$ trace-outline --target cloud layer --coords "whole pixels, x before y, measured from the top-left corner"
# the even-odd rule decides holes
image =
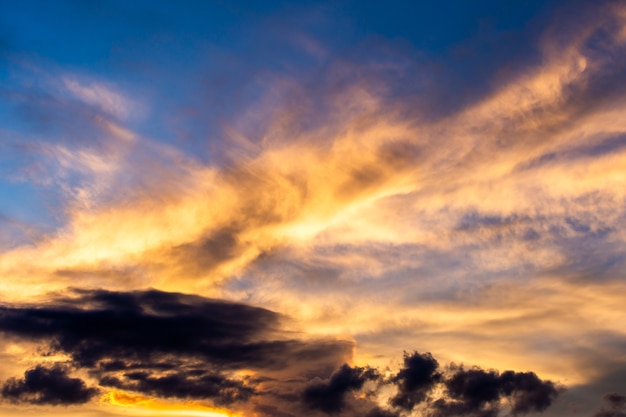
[[[91,400],[94,396],[98,394],[98,390],[93,388],[88,388],[83,381],[77,378],[72,378],[67,375],[67,370],[60,366],[49,368],[38,366],[33,369],[27,370],[24,375],[23,379],[12,378],[4,383],[1,393],[4,398],[17,403],[21,402],[42,405],[69,405],[82,404]]]
[[[86,403],[99,393],[106,391],[136,393],[150,397],[208,401],[212,405],[244,410],[255,410],[263,415],[291,415],[293,408],[331,415],[389,414],[398,415],[426,405],[433,416],[462,415],[496,415],[504,398],[511,399],[511,413],[516,415],[546,409],[559,393],[553,382],[540,380],[534,373],[498,372],[452,366],[442,371],[431,354],[405,354],[404,365],[394,376],[385,377],[381,371],[370,367],[354,367],[342,362],[350,360],[352,344],[348,341],[312,339],[300,334],[300,339],[286,338],[294,335],[281,328],[279,315],[265,309],[178,293],[167,293],[154,290],[128,293],[83,290],[38,307],[3,307],[0,311],[0,331],[6,336],[20,340],[44,342],[49,350],[47,356],[64,354],[68,359],[48,366],[40,365],[26,371],[23,379],[11,378],[3,383],[2,396],[11,402],[45,405],[74,405]],[[380,392],[393,388],[398,392],[389,400],[386,411],[378,405]],[[89,387],[82,379],[69,376],[70,371],[87,371],[88,376],[99,388]]]

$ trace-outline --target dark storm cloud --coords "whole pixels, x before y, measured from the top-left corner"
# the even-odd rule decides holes
[[[112,387],[129,391],[135,391],[165,398],[173,397],[184,399],[212,399],[217,405],[225,405],[248,400],[255,392],[253,388],[245,385],[241,381],[231,380],[217,374],[212,374],[196,376],[191,372],[178,372],[164,376],[153,376],[147,372],[130,372],[124,374],[124,379],[108,376],[100,379],[100,385],[106,387]]]
[[[407,410],[412,410],[416,404],[420,403],[425,400],[429,392],[435,384],[441,379],[441,375],[438,371],[439,364],[430,353],[421,354],[417,352],[410,354],[405,353],[404,359],[404,366],[392,380],[398,386],[398,394],[391,399],[391,405]]]
[[[377,371],[371,368],[351,367],[347,365],[343,365],[340,369],[333,374],[327,382],[320,382],[314,383],[304,389],[303,396],[303,401],[309,408],[320,410],[329,414],[333,414],[341,412],[346,406],[345,396],[348,392],[360,390],[367,380],[378,380],[380,376]]]
[[[139,392],[153,396],[198,399],[210,399],[217,404],[229,404],[248,401],[256,392],[256,385],[271,384],[272,379],[263,376],[286,371],[296,377],[303,373],[335,368],[349,358],[352,342],[318,339],[304,341],[286,337],[287,333],[281,329],[279,314],[261,308],[189,295],[152,290],[126,293],[103,291],[76,291],[75,298],[61,298],[48,305],[39,307],[17,307],[5,306],[0,308],[0,330],[8,336],[37,341],[47,341],[51,351],[69,354],[75,367],[88,370],[101,386]],[[259,370],[259,377],[233,379],[228,373],[243,368]],[[46,403],[54,403],[46,397]]]
[[[532,372],[524,372],[485,370],[478,368],[466,369],[453,364],[442,369],[435,358],[429,353],[412,352],[404,354],[404,365],[394,376],[387,378],[382,377],[379,371],[369,368],[353,368],[347,365],[343,366],[324,382],[319,381],[311,383],[303,390],[302,400],[308,409],[321,411],[329,415],[336,415],[378,417],[398,417],[418,408],[424,411],[429,417],[449,417],[456,416],[479,417],[496,417],[502,410],[503,404],[507,404],[510,414],[514,416],[545,411],[563,390],[550,381],[542,380]],[[394,387],[397,393],[389,399],[390,409],[384,409],[374,400],[382,387]],[[363,387],[366,381],[376,381],[375,386],[366,392]]]
[[[291,360],[315,360],[331,354],[344,352],[350,348],[349,343],[337,342],[304,343],[297,340],[268,339],[268,334],[280,329],[280,316],[268,310],[249,306],[187,295],[150,290],[138,292],[125,293],[102,291],[81,291],[78,298],[59,300],[56,305],[37,308],[0,307],[0,331],[28,339],[49,339],[53,349],[68,353],[77,364],[84,367],[93,367],[100,362],[112,358],[129,363],[154,363],[157,358],[169,355],[203,359],[227,368],[249,367],[278,369],[288,366]]]
[[[456,416],[479,417],[496,417],[501,411],[505,403],[512,416],[545,411],[563,390],[550,381],[542,380],[532,372],[496,371],[477,368],[466,369],[452,364],[444,368],[440,367],[438,361],[429,353],[416,352],[405,353],[403,367],[392,377],[383,377],[378,370],[344,365],[324,381],[317,380],[308,384],[302,392],[302,401],[308,410],[318,410],[328,415],[380,417],[398,417],[419,409],[429,417],[449,417]],[[376,400],[377,395],[389,388],[395,389],[397,393],[388,400],[389,409],[382,408]],[[373,381],[374,385],[365,390],[365,381]]]
[[[552,381],[542,381],[534,372],[521,372],[505,371],[499,376],[501,396],[512,398],[512,410],[514,414],[522,414],[532,412],[538,412],[546,410],[559,395],[560,390]]]
[[[459,400],[465,405],[468,410],[475,411],[481,409],[486,404],[499,399],[500,395],[500,383],[498,374],[494,371],[484,371],[480,369],[471,369],[466,371],[461,369],[449,379],[445,381],[445,385],[451,397]]]
[[[75,361],[84,366],[93,366],[97,361],[110,357],[133,359],[148,359],[154,353],[173,353],[206,355],[209,350],[218,356],[221,346],[240,341],[245,343],[268,326],[276,323],[278,317],[269,311],[240,305],[200,300],[193,297],[151,291],[132,293],[117,293],[102,291],[84,292],[75,300],[62,300],[56,305],[37,308],[15,308],[5,307],[0,310],[0,329],[5,332],[29,339],[51,338],[56,349],[70,353]]]
[[[346,416],[397,417],[417,407],[428,407],[431,417],[466,416],[494,416],[499,412],[502,400],[506,399],[514,415],[545,410],[560,392],[552,382],[540,380],[534,373],[485,371],[478,368],[465,369],[453,365],[443,369],[430,353],[405,353],[403,367],[392,377],[383,377],[378,369],[367,367],[352,367],[344,362],[349,359],[353,345],[346,341],[319,339],[298,340],[281,328],[281,316],[269,310],[241,304],[189,295],[151,290],[122,293],[99,290],[75,290],[72,297],[59,298],[43,306],[0,306],[0,331],[9,337],[47,343],[51,353],[64,353],[70,356],[73,367],[87,371],[103,388],[137,392],[154,397],[209,400],[218,405],[254,410],[258,414],[288,416],[315,413]],[[68,376],[68,368],[57,365],[52,368],[40,367],[27,371],[23,380],[10,379],[4,383],[2,394],[7,400],[37,404],[77,404],[89,401],[97,392],[82,381]],[[380,389],[396,389],[385,410],[377,401]],[[235,370],[254,370],[254,376],[238,376]],[[620,403],[615,395],[613,403]]]
[[[4,383],[1,390],[2,397],[14,403],[28,403],[42,405],[46,404],[51,405],[65,405],[82,404],[87,402],[98,393],[97,389],[87,387],[83,380],[76,378],[71,378],[67,373],[67,369],[57,365],[51,368],[40,366],[34,368],[26,371],[22,379],[11,378]]]
[[[436,400],[433,404],[433,417],[462,416],[482,417],[495,416],[500,412],[500,400],[507,399],[511,407],[511,414],[516,415],[543,411],[549,407],[559,394],[560,390],[553,382],[540,380],[533,372],[521,372],[507,371],[500,373],[494,370],[485,371],[479,368],[465,369],[461,367],[457,369],[452,368],[454,372],[446,377],[444,383],[448,398]]]

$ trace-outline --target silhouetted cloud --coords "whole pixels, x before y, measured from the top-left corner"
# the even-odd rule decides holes
[[[509,401],[512,415],[517,415],[543,411],[549,407],[559,394],[559,390],[553,382],[540,380],[533,372],[521,372],[507,371],[500,373],[494,370],[485,371],[479,368],[465,369],[461,367],[456,369],[452,367],[453,373],[447,376],[443,383],[449,398],[436,400],[433,404],[433,416],[442,417],[463,415],[475,417],[497,416],[501,406],[500,401],[505,398]]]
[[[425,400],[433,385],[440,380],[441,374],[437,372],[439,365],[430,353],[421,354],[416,351],[411,354],[404,353],[404,366],[392,380],[398,387],[398,394],[391,399],[391,405],[407,410],[412,410],[415,405]]]
[[[498,372],[492,371],[486,371],[479,369],[475,369],[465,370],[461,369],[449,379],[445,381],[445,385],[451,397],[457,399],[465,406],[468,411],[475,411],[479,410],[489,403],[492,403],[500,398],[500,384]]]
[[[75,290],[71,296],[60,297],[42,306],[0,306],[0,331],[9,337],[47,343],[51,352],[69,355],[73,367],[84,370],[104,389],[136,392],[154,397],[212,401],[216,405],[252,410],[258,414],[287,416],[318,412],[348,416],[397,417],[417,407],[426,407],[432,417],[465,416],[494,416],[499,412],[502,399],[507,399],[514,415],[545,410],[560,392],[551,381],[542,381],[533,373],[485,371],[478,368],[466,369],[452,365],[442,369],[431,353],[405,353],[403,367],[393,376],[384,378],[377,368],[347,365],[353,345],[346,341],[316,338],[296,339],[282,327],[283,317],[269,310],[242,304],[190,295],[149,290],[123,293],[100,290]],[[8,400],[40,404],[70,404],[88,402],[98,391],[94,388],[87,388],[84,382],[67,376],[68,368],[56,365],[52,368],[40,367],[27,371],[23,380],[9,379],[1,392]],[[378,396],[390,387],[397,390],[388,402],[390,409],[384,409]],[[621,398],[612,396],[613,403],[618,404]]]
[[[129,391],[134,391],[164,398],[172,397],[186,399],[212,399],[216,405],[227,405],[235,402],[246,401],[254,394],[254,388],[244,385],[242,381],[231,380],[217,374],[197,375],[193,372],[177,372],[163,376],[153,376],[148,372],[130,372],[124,374],[123,379],[107,376],[99,380],[100,386],[112,387]]]
[[[67,369],[57,365],[51,368],[40,366],[27,370],[22,379],[11,378],[4,383],[1,390],[2,397],[16,403],[28,403],[40,405],[73,405],[86,403],[98,393],[97,389],[87,387],[83,380],[76,378],[71,378],[67,373]]]
[[[281,328],[281,316],[265,309],[234,303],[175,293],[168,293],[152,290],[126,293],[97,291],[76,291],[75,298],[60,298],[47,305],[38,307],[0,307],[0,331],[10,336],[35,341],[47,341],[51,351],[69,354],[75,367],[89,370],[101,386],[136,392],[159,397],[189,399],[209,399],[219,405],[246,402],[256,393],[256,386],[273,380],[262,375],[283,372],[296,375],[308,369],[322,371],[334,368],[349,358],[352,342],[328,339],[298,340]],[[256,379],[228,376],[238,369],[255,369],[261,373]],[[6,394],[17,398],[36,374],[24,384],[11,383]],[[50,375],[40,383],[53,382]],[[53,403],[46,397],[42,402]],[[51,376],[59,376],[56,369]]]
[[[486,371],[476,367],[468,369],[453,364],[444,369],[440,369],[438,362],[430,353],[415,352],[404,354],[404,365],[397,374],[389,378],[383,378],[378,370],[370,368],[351,367],[345,364],[326,381],[312,383],[304,389],[302,399],[309,409],[322,411],[327,414],[365,415],[369,417],[397,417],[418,407],[430,417],[448,417],[457,416],[480,417],[495,417],[500,413],[504,399],[510,410],[511,415],[521,415],[533,412],[541,412],[547,409],[557,397],[562,390],[551,381],[541,380],[532,372],[497,371],[493,370]],[[398,392],[388,400],[393,409],[384,409],[374,400],[381,387],[394,385]],[[359,410],[351,406],[347,398],[351,392],[362,401]],[[367,380],[376,382],[375,387],[367,391],[362,391]]]
[[[101,291],[78,291],[78,298],[58,300],[56,305],[34,308],[0,307],[0,330],[27,339],[48,339],[55,350],[68,353],[79,366],[91,368],[112,358],[130,364],[152,364],[165,355],[203,359],[228,368],[250,367],[276,369],[288,367],[293,360],[323,358],[329,354],[345,352],[349,347],[347,342],[303,342],[291,339],[268,338],[268,334],[280,328],[280,315],[265,309],[188,295],[150,290],[126,293]]]
[[[380,376],[377,371],[371,368],[354,367],[353,368],[345,364],[332,375],[328,381],[314,383],[304,389],[303,396],[303,401],[309,408],[323,411],[329,414],[339,413],[346,407],[345,396],[348,392],[361,389],[366,381],[371,380],[377,380]]]

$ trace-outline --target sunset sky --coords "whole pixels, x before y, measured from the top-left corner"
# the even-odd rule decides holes
[[[626,417],[626,1],[393,1],[79,1],[0,1],[0,416],[343,417]]]

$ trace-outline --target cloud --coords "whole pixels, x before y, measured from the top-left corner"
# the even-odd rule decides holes
[[[508,398],[513,414],[543,411],[559,393],[552,382],[540,380],[534,373],[484,371],[478,368],[449,367],[442,370],[431,353],[405,353],[403,367],[390,376],[376,367],[349,365],[354,345],[346,340],[316,338],[288,331],[284,326],[285,318],[269,310],[242,304],[190,295],[150,290],[121,293],[101,290],[75,290],[68,296],[58,296],[42,305],[4,306],[0,308],[0,332],[16,344],[22,340],[44,344],[46,355],[55,365],[51,368],[40,366],[26,372],[24,380],[9,379],[4,385],[3,396],[9,400],[42,404],[86,403],[100,391],[136,393],[155,398],[206,401],[235,410],[254,410],[262,415],[285,415],[313,412],[334,415],[384,417],[398,416],[417,407],[430,406],[440,417],[455,411],[474,416],[479,411],[499,409],[501,399]],[[84,371],[98,384],[99,388],[87,388],[82,380],[67,377],[69,366]],[[54,387],[65,387],[63,397]],[[383,398],[388,398],[388,408],[384,408]],[[390,397],[383,392],[397,391]]]
[[[348,392],[360,390],[367,380],[376,380],[381,377],[376,370],[369,368],[351,367],[347,365],[343,365],[339,370],[334,373],[327,382],[320,382],[314,383],[306,387],[303,393],[303,401],[309,408],[320,410],[329,414],[336,414],[341,412],[346,406],[345,396]]]
[[[485,417],[498,415],[502,409],[507,409],[513,416],[545,411],[562,392],[563,388],[548,380],[541,380],[534,372],[525,372],[505,371],[501,373],[495,370],[486,371],[478,367],[466,369],[462,366],[451,364],[445,368],[440,368],[437,360],[429,353],[404,353],[404,365],[395,375],[382,379],[378,373],[375,378],[379,383],[376,391],[381,392],[387,387],[393,387],[396,393],[387,399],[393,410],[385,410],[377,406],[369,410],[372,416],[389,416],[400,415],[418,409],[422,414],[433,417],[463,416],[474,417]],[[335,413],[345,407],[343,395],[350,389],[360,388],[365,380],[357,379],[354,385],[343,384],[342,396],[336,397],[341,400],[340,407],[334,402],[325,411],[330,414]],[[328,393],[331,383],[318,387],[315,393],[326,394],[323,398],[332,398]]]
[[[307,343],[292,339],[285,339],[280,330],[280,316],[268,310],[225,301],[205,299],[201,297],[153,290],[125,293],[100,290],[94,291],[76,290],[77,298],[60,298],[54,305],[36,308],[1,307],[0,312],[0,331],[23,338],[34,340],[50,340],[52,349],[69,354],[78,366],[93,368],[110,366],[113,358],[120,368],[158,365],[158,359],[162,358],[178,362],[175,358],[193,358],[230,369],[249,367],[279,370],[293,365],[295,361],[306,359],[312,362],[334,355],[341,357],[351,351],[350,343],[342,341],[320,341]],[[275,331],[277,339],[270,339]]]
[[[511,415],[517,415],[543,411],[549,407],[559,394],[559,389],[552,381],[543,381],[531,372],[522,372],[506,371],[502,373],[495,371],[486,371],[477,368],[465,370],[461,367],[448,377],[444,383],[448,394],[451,400],[439,400],[434,403],[436,416],[458,415],[479,416],[497,415],[500,408],[500,399],[505,398],[509,399],[511,406]]]
[[[134,392],[157,397],[202,400],[209,400],[218,405],[244,404],[266,391],[284,391],[288,385],[283,379],[300,379],[296,386],[302,385],[310,378],[325,374],[350,358],[353,347],[351,341],[319,338],[294,338],[297,334],[283,329],[283,317],[266,309],[225,301],[208,299],[197,296],[151,290],[123,293],[100,290],[94,291],[76,290],[70,297],[59,297],[43,306],[0,307],[0,331],[11,339],[46,343],[49,354],[69,356],[72,367],[88,371],[101,388]],[[43,369],[27,375],[26,382],[8,382],[5,395],[21,399]],[[59,377],[60,367],[53,372],[44,374],[40,390],[55,377]],[[84,387],[77,380],[71,380],[70,386]],[[42,395],[41,402],[49,403],[53,401]]]
[[[156,370],[147,368],[150,372],[143,371],[125,372],[123,380],[117,377],[105,376],[100,379],[99,384],[103,387],[120,389],[126,391],[132,391],[163,398],[200,399],[210,399],[217,405],[227,405],[238,402],[246,402],[255,392],[254,388],[246,385],[241,381],[230,380],[218,374],[207,374],[202,370],[195,370],[188,372],[176,372],[170,373],[165,376],[152,376],[151,372]]]
[[[609,404],[609,406],[616,408],[624,408],[626,405],[626,396],[613,392],[614,393],[609,393],[604,396],[604,400]]]
[[[138,111],[138,105],[110,86],[97,82],[80,82],[74,78],[70,77],[66,77],[62,79],[63,85],[71,95],[89,105],[94,106],[100,110],[113,116],[122,119],[126,119]]]
[[[392,405],[409,411],[413,409],[415,405],[421,403],[426,399],[429,392],[437,382],[439,382],[442,376],[438,371],[439,364],[430,353],[421,354],[416,351],[411,354],[404,353],[404,366],[392,380],[398,387],[398,393],[391,400]]]
[[[401,414],[398,413],[393,411],[387,410],[377,407],[375,407],[366,414],[366,417],[400,417]]]
[[[294,415],[288,412],[278,410],[278,407],[270,405],[257,405],[254,410],[264,416],[279,417],[295,417]]]
[[[83,380],[76,378],[72,378],[68,376],[68,370],[60,365],[49,368],[42,366],[38,366],[25,372],[23,379],[12,378],[8,380],[2,385],[1,394],[3,398],[15,403],[27,403],[39,405],[74,405],[83,404],[91,400],[99,391],[95,388],[88,388]]]
[[[626,396],[613,392],[614,393],[609,393],[604,396],[604,399],[607,404],[607,406],[596,412],[593,417],[626,417]]]
[[[401,265],[424,277],[453,272],[479,271],[492,277],[524,269],[530,276],[549,268],[573,269],[569,259],[578,257],[565,218],[586,228],[575,233],[592,236],[603,230],[611,252],[622,253],[612,238],[621,231],[624,147],[621,140],[625,127],[618,109],[621,95],[600,99],[606,68],[617,78],[625,64],[612,58],[623,47],[611,29],[620,18],[603,11],[584,19],[575,37],[559,37],[547,30],[538,46],[543,58],[495,87],[492,92],[439,119],[426,121],[408,110],[418,103],[391,104],[395,98],[376,87],[387,80],[370,81],[368,77],[337,83],[359,63],[339,60],[307,83],[300,84],[279,77],[273,78],[279,99],[263,102],[263,122],[254,122],[249,135],[229,123],[229,133],[238,141],[224,146],[231,159],[210,165],[167,146],[157,147],[146,138],[140,138],[118,159],[74,148],[60,155],[67,164],[95,170],[78,189],[88,196],[106,194],[109,198],[84,198],[91,203],[70,209],[66,226],[32,246],[2,254],[1,270],[21,277],[16,283],[29,282],[14,292],[15,283],[3,283],[2,290],[36,297],[48,285],[68,286],[75,280],[66,275],[51,285],[49,277],[59,271],[102,271],[101,277],[90,273],[89,286],[128,290],[151,286],[173,291],[184,281],[185,290],[218,296],[225,283],[244,274],[267,255],[293,250],[310,262],[318,260],[333,271],[328,258],[308,259],[320,249],[327,252],[348,244],[365,251],[370,245],[408,245],[397,252]],[[363,264],[344,259],[341,270],[366,278],[380,277],[388,264],[385,253]],[[499,224],[484,222],[460,228],[473,213],[477,219],[502,219]],[[135,270],[135,279],[119,280],[111,271]],[[99,122],[105,130],[122,132],[125,127],[106,120]],[[414,251],[444,254],[437,259],[409,255]],[[594,48],[592,41],[603,32],[604,48]],[[26,263],[30,273],[20,273]]]
[[[444,369],[439,369],[438,363],[430,353],[413,352],[404,354],[404,365],[395,375],[385,378],[378,370],[371,368],[355,368],[345,365],[335,372],[327,381],[310,383],[303,391],[303,401],[311,410],[319,410],[330,415],[344,412],[348,415],[361,415],[386,417],[403,415],[416,409],[424,415],[432,417],[464,416],[473,417],[496,417],[503,409],[514,416],[546,411],[564,389],[549,380],[542,380],[533,372],[498,371],[492,370],[486,371],[478,367],[467,369],[452,364]],[[387,400],[392,409],[382,409],[376,398],[391,387],[396,389],[396,394]],[[363,385],[368,381],[377,382],[372,388],[365,390]],[[360,395],[347,396],[361,391]]]

